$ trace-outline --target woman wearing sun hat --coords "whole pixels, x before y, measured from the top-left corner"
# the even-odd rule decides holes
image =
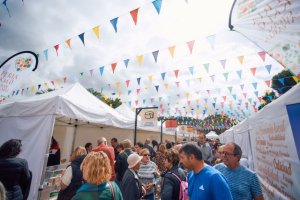
[[[125,200],[137,200],[141,198],[146,192],[140,181],[138,176],[137,173],[140,167],[140,164],[142,157],[135,153],[132,154],[127,157],[128,167],[128,169],[126,170],[122,180],[122,187],[121,187],[123,198]]]

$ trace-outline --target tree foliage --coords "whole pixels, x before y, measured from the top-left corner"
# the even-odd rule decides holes
[[[282,95],[283,94],[286,92],[296,84],[298,83],[293,79],[294,74],[289,70],[284,70],[272,77],[272,83],[271,87],[278,92],[278,94]]]
[[[41,90],[36,92],[36,93],[34,94],[39,95],[50,92],[55,91],[55,89],[49,88],[46,90]]]
[[[99,92],[93,89],[94,88],[91,88],[87,89],[87,90],[99,99],[108,105],[113,108],[117,108],[118,107],[122,104],[121,99],[117,98],[116,99],[108,98],[104,96]]]
[[[274,100],[278,98],[276,95],[276,94],[273,90],[271,91],[267,91],[263,97],[262,95],[262,102],[260,106],[259,105],[258,110],[262,109],[263,107],[270,103]]]

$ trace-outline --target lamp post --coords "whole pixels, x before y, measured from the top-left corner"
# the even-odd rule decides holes
[[[135,122],[134,137],[134,144],[136,144],[137,130],[137,117],[142,110],[145,109],[155,109],[159,108],[156,106],[152,106],[154,107],[148,107],[140,108],[136,108],[135,117]]]

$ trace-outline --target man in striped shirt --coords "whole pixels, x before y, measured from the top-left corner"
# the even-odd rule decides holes
[[[216,165],[215,164],[215,168],[221,172],[226,178],[229,184],[232,196],[234,200],[241,200],[239,199],[248,200],[264,200],[259,180],[256,173],[245,167],[240,165],[239,161],[242,155],[242,150],[237,144],[233,143],[229,143],[223,147],[223,151],[221,156],[223,161],[224,162]]]

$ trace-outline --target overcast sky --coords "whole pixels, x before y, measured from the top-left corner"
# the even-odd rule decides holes
[[[225,103],[225,112],[233,116],[253,113],[251,106],[252,101],[258,101],[253,92],[259,91],[259,96],[263,95],[267,87],[263,85],[265,80],[269,80],[274,72],[278,72],[282,69],[267,56],[265,63],[256,55],[260,50],[240,35],[229,31],[227,27],[232,0],[211,0],[207,1],[191,0],[163,0],[159,15],[150,1],[142,0],[95,0],[83,1],[75,0],[71,1],[61,0],[44,1],[24,0],[24,4],[20,1],[8,1],[7,5],[11,16],[10,18],[4,5],[0,6],[0,64],[11,55],[21,51],[29,50],[39,54],[39,65],[37,71],[30,77],[22,81],[16,88],[25,88],[40,84],[45,88],[44,82],[51,86],[51,81],[67,77],[66,85],[78,81],[87,88],[94,88],[109,97],[120,97],[123,102],[130,103],[132,107],[159,106],[165,111],[164,115],[188,115],[202,118],[204,109],[209,114],[222,111],[221,102]],[[244,68],[248,69],[252,66],[258,67],[256,72],[262,76],[254,78],[249,72],[242,74],[242,78],[236,77],[236,70]],[[135,26],[129,12],[139,7],[137,24]],[[96,38],[91,28],[100,25],[100,39]],[[115,32],[110,20],[119,16],[117,26],[119,32]],[[236,57],[244,54],[247,65],[242,66]],[[268,63],[273,65],[272,74],[265,73],[265,67]],[[192,55],[187,45],[187,42],[195,40]],[[78,35],[85,32],[85,47],[81,42]],[[173,59],[170,55],[168,47],[176,46]],[[215,40],[214,50],[208,40],[211,34]],[[227,60],[225,72],[220,63],[220,60]],[[249,104],[250,109],[241,108],[241,104],[245,104],[245,99]],[[155,63],[152,52],[160,50]],[[111,67],[111,63],[118,63],[113,74]],[[57,57],[54,47],[56,44],[60,44]],[[71,39],[71,50],[66,44],[66,39]],[[142,64],[138,63],[137,56],[143,55]],[[224,80],[224,73],[228,73],[230,82]],[[211,64],[208,71],[202,66],[207,63]],[[48,49],[48,60],[46,60],[43,51]],[[251,84],[257,82],[259,87],[254,90]],[[130,60],[127,69],[124,63],[126,59]],[[104,66],[102,77],[98,69]],[[228,95],[233,93],[237,95],[236,99]],[[175,70],[179,70],[178,77],[174,76]],[[239,89],[241,85],[245,85],[245,91]],[[228,87],[233,87],[232,93],[228,92]],[[126,86],[126,80],[130,80],[129,87]],[[242,93],[247,93],[247,98],[243,98]],[[137,83],[137,78],[141,78],[141,84]],[[166,73],[163,81],[161,73]],[[55,85],[59,88],[65,84]],[[251,103],[246,100],[251,97]],[[218,105],[213,108],[213,102]],[[155,86],[159,87],[157,92]]]

